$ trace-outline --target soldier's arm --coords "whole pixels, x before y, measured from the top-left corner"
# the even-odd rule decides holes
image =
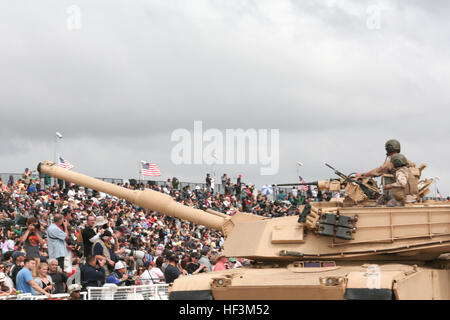
[[[387,174],[390,168],[391,164],[390,160],[391,159],[387,158],[383,165],[374,169],[371,170],[363,174],[363,176],[370,177],[377,177],[382,175],[383,174]]]
[[[407,175],[402,172],[397,172],[396,177],[396,182],[390,185],[393,187],[405,187],[407,184]]]

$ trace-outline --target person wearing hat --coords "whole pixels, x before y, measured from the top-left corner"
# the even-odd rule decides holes
[[[392,162],[396,171],[395,172],[395,182],[391,184],[385,186],[385,189],[391,190],[392,198],[388,201],[386,205],[390,207],[398,206],[402,206],[406,203],[412,203],[416,202],[417,198],[418,188],[417,189],[418,179],[414,175],[410,168],[408,168],[408,163],[406,157],[398,153],[391,157]]]
[[[70,300],[80,300],[81,294],[80,296],[80,292],[82,288],[83,287],[79,284],[71,284],[68,288],[68,292],[70,296]]]
[[[12,280],[8,275],[11,268],[12,264],[8,262],[0,262],[0,272],[3,272],[5,276],[4,283],[4,285],[11,289],[14,289],[14,284]]]
[[[196,274],[201,273],[206,271],[207,267],[208,266],[199,263],[200,254],[196,252],[192,252],[190,256],[191,256],[191,260],[185,268],[189,275],[190,274]]]
[[[381,166],[361,174],[362,173],[357,173],[357,176],[370,177],[376,177],[380,176],[384,174],[394,174],[395,170],[394,166],[391,160],[392,156],[401,152],[401,146],[399,141],[395,139],[390,139],[385,143],[386,157],[385,162]],[[414,163],[406,159],[408,167],[415,167]]]
[[[22,269],[25,257],[25,253],[20,251],[16,251],[12,254],[13,264],[9,273],[10,278],[13,280],[14,284],[15,287],[16,285],[16,279],[18,272]]]
[[[392,161],[392,157],[401,152],[401,146],[399,141],[395,139],[391,139],[385,142],[386,160],[381,166],[371,170],[364,173],[357,173],[355,177],[377,177],[382,176],[383,192],[383,196],[378,199],[377,204],[381,205],[389,201],[392,197],[391,191],[386,186],[393,183],[395,179],[394,175],[396,171]],[[410,160],[406,159],[407,167],[416,167],[415,163],[411,162]]]
[[[101,236],[95,243],[92,248],[92,254],[99,260],[105,260],[105,264],[106,268],[105,267],[106,276],[108,276],[113,272],[115,264],[117,260],[115,253],[118,249],[118,241],[115,242],[114,247],[111,243],[112,235],[110,231],[106,230]]]
[[[114,272],[106,278],[106,283],[112,283],[117,285],[118,286],[125,286],[132,285],[134,281],[130,279],[129,280],[129,276],[127,272],[127,267],[125,263],[121,261],[119,261],[115,264],[114,268]]]
[[[227,269],[227,265],[228,259],[225,255],[221,253],[222,254],[218,254],[218,256],[216,264],[215,263],[213,271],[220,271],[225,270]]]
[[[0,272],[0,296],[5,296],[12,295],[16,294],[16,290],[13,288],[9,287],[6,283],[7,276],[6,275],[4,272]]]
[[[229,263],[229,268],[232,269],[242,267],[242,265],[236,258],[232,257],[228,259]]]

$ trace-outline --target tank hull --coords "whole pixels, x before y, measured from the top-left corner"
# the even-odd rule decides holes
[[[173,284],[170,291],[170,299],[175,300],[316,300],[340,300],[344,299],[353,300],[365,299],[374,300],[409,300],[413,299],[428,300],[439,300],[450,299],[450,270],[405,264],[385,263],[387,264],[349,264],[332,267],[295,267],[291,265],[287,267],[257,269],[253,268],[242,268],[191,276],[179,277]]]

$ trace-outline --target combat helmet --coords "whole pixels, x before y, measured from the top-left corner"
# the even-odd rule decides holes
[[[398,140],[394,139],[389,139],[385,144],[385,149],[388,155],[394,152],[400,153],[401,147],[400,148],[400,143]]]
[[[397,153],[399,154],[396,154],[391,157],[391,161],[396,169],[400,167],[405,166],[408,164],[406,157],[404,155]]]

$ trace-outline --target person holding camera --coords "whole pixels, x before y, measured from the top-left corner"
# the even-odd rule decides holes
[[[53,222],[47,229],[48,248],[49,258],[52,259],[57,259],[59,267],[64,271],[64,260],[67,253],[66,245],[66,241],[69,236],[68,228],[69,222],[60,214],[56,214],[54,217]],[[64,231],[60,229],[63,227]]]
[[[109,230],[106,230],[96,242],[92,249],[92,254],[99,260],[105,261],[105,272],[107,277],[113,272],[116,260],[115,252],[118,251],[118,241],[114,241],[114,246],[111,242],[113,236]]]
[[[26,257],[30,257],[36,260],[36,269],[32,270],[33,277],[37,277],[37,266],[40,261],[40,256],[39,245],[43,245],[44,241],[41,236],[39,231],[40,227],[38,221],[35,217],[30,217],[27,221],[27,228],[24,234],[21,236],[20,241],[24,243],[24,248],[26,253]]]
[[[186,269],[186,270],[188,273],[189,274],[196,274],[204,272],[207,272],[208,267],[205,265],[199,263],[200,254],[196,252],[192,252],[191,255],[191,261],[187,264]]]
[[[134,279],[130,278],[129,274],[127,273],[127,269],[126,265],[122,261],[118,261],[115,265],[114,269],[115,269],[113,273],[109,276],[107,277],[106,282],[115,284],[118,286],[129,286],[134,285],[135,281]]]
[[[86,287],[101,287],[105,282],[105,270],[103,267],[105,264],[106,260],[98,259],[94,256],[90,255],[86,259],[86,263],[80,268],[81,274],[81,279],[82,291],[86,291]]]

